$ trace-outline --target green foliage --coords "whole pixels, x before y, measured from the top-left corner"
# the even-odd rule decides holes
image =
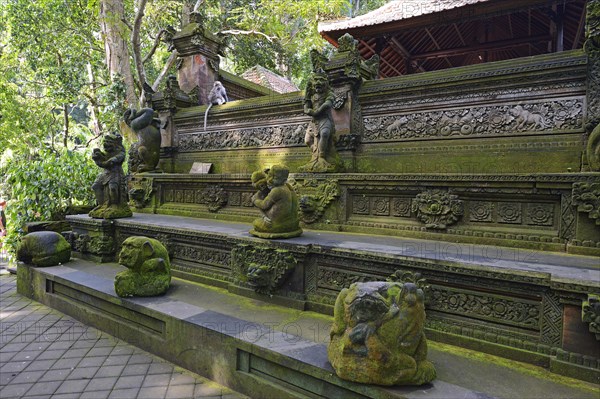
[[[22,153],[11,155],[9,151],[4,157],[3,162],[0,166],[0,174],[3,178],[0,182],[0,192],[2,196],[9,199],[6,211],[7,221],[7,233],[6,242],[10,250],[14,251],[16,243],[23,234],[23,226],[28,222],[62,219],[70,206],[92,205],[94,200],[93,192],[91,186],[99,169],[92,163],[89,151],[75,151],[62,149],[57,153],[46,151],[41,151],[34,155]]]

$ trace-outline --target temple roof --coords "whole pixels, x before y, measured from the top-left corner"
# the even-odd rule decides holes
[[[366,14],[353,18],[335,21],[327,21],[319,23],[319,31],[334,31],[381,24],[385,23],[398,21],[426,14],[433,13],[477,3],[491,1],[489,0],[422,0],[418,1],[410,0],[394,0],[379,8]]]
[[[358,40],[358,50],[363,58],[367,59],[376,54],[381,58],[379,74],[382,78],[531,56],[582,48],[584,40],[585,20],[587,0],[394,0],[369,13],[350,19],[319,23],[319,31],[323,37],[335,46],[342,35],[348,33]]]
[[[275,73],[259,65],[256,65],[243,73],[241,77],[247,80],[272,90],[278,93],[286,93],[299,91],[299,88],[286,78]]]

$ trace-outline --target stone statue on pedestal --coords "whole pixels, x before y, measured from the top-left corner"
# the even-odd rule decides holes
[[[128,109],[123,116],[126,123],[137,135],[138,141],[133,144],[129,152],[130,157],[129,164],[129,173],[135,173],[157,171],[157,167],[160,157],[160,148],[161,142],[160,123],[159,119],[154,118],[154,110],[150,108],[144,108],[138,111],[134,109]]]
[[[300,171],[307,172],[334,172],[340,169],[340,164],[334,143],[335,133],[335,124],[332,115],[332,109],[335,98],[333,92],[330,88],[327,75],[321,70],[312,74],[306,87],[304,103],[304,113],[312,117],[312,123],[310,124],[305,136],[305,143],[311,149],[312,155],[311,161],[300,167]]]
[[[121,251],[119,255],[119,264],[126,266],[128,270],[120,272],[116,275],[114,284],[116,293],[121,297],[138,296],[154,296],[163,294],[168,290],[171,278],[170,271],[170,262],[167,250],[158,240],[141,236],[134,236],[128,238],[123,242]]]
[[[253,235],[263,238],[289,238],[298,236],[303,232],[299,225],[298,206],[298,199],[296,194],[292,188],[287,184],[287,180],[289,173],[289,169],[282,165],[275,165],[269,169],[265,180],[263,172],[255,172],[253,175],[253,183],[259,191],[253,196],[253,204],[262,211],[263,217],[256,219],[253,223],[253,229],[249,232]]]
[[[117,132],[103,136],[103,149],[97,148],[93,149],[92,158],[97,165],[104,170],[100,174],[92,185],[96,198],[97,205],[89,214],[92,218],[109,219],[128,217],[132,216],[132,212],[128,205],[127,184],[127,180],[122,168],[126,155],[121,136]]]

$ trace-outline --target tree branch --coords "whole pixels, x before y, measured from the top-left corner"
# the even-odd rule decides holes
[[[134,60],[138,76],[139,82],[146,82],[146,76],[141,54],[140,33],[142,21],[147,0],[138,0],[138,9],[135,18],[131,37],[133,52]],[[143,100],[144,96],[143,90],[140,97],[140,106]]]
[[[166,63],[158,76],[152,86],[153,91],[158,91],[158,88],[161,82],[163,81],[167,74],[169,70],[175,63],[176,62],[178,53],[177,50],[174,50],[168,59]]]
[[[158,47],[159,46],[161,37],[166,31],[165,29],[161,29],[156,37],[154,44],[149,53],[143,58],[142,63],[145,64],[153,55]]]
[[[262,32],[254,30],[247,31],[245,30],[241,30],[233,29],[231,30],[226,30],[218,32],[217,34],[222,35],[228,34],[235,35],[259,35],[265,37],[269,42],[273,43],[273,39],[274,40],[278,38],[275,36],[269,36]]]

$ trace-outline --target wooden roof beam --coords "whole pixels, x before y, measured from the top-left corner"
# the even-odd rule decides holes
[[[531,37],[514,39],[510,39],[490,42],[477,45],[441,50],[418,54],[412,54],[413,59],[433,58],[446,57],[460,55],[481,51],[495,50],[503,48],[508,48],[528,44],[532,42],[546,42],[551,39],[551,35],[539,35]]]
[[[572,49],[576,49],[578,48],[578,44],[585,30],[586,16],[587,8],[585,5],[582,10],[576,35],[572,45]]]
[[[382,56],[382,54],[378,54],[373,48],[373,47],[368,44],[365,40],[361,39],[360,42],[366,47],[370,50],[374,52],[374,54],[377,54],[380,56],[380,62],[384,64],[394,71],[397,75],[404,75],[399,71]]]
[[[428,28],[425,28],[425,31],[432,41],[439,51],[440,49],[441,51],[441,47],[431,33]],[[442,57],[444,57],[448,65],[452,68],[453,66],[451,62],[449,60],[446,55],[442,55]]]
[[[410,70],[413,68],[412,63],[412,56],[408,50],[402,45],[396,37],[392,37],[389,43],[391,48],[398,53],[405,59],[406,65],[407,73],[410,73]],[[426,70],[420,65],[416,68],[421,72],[426,72]]]

